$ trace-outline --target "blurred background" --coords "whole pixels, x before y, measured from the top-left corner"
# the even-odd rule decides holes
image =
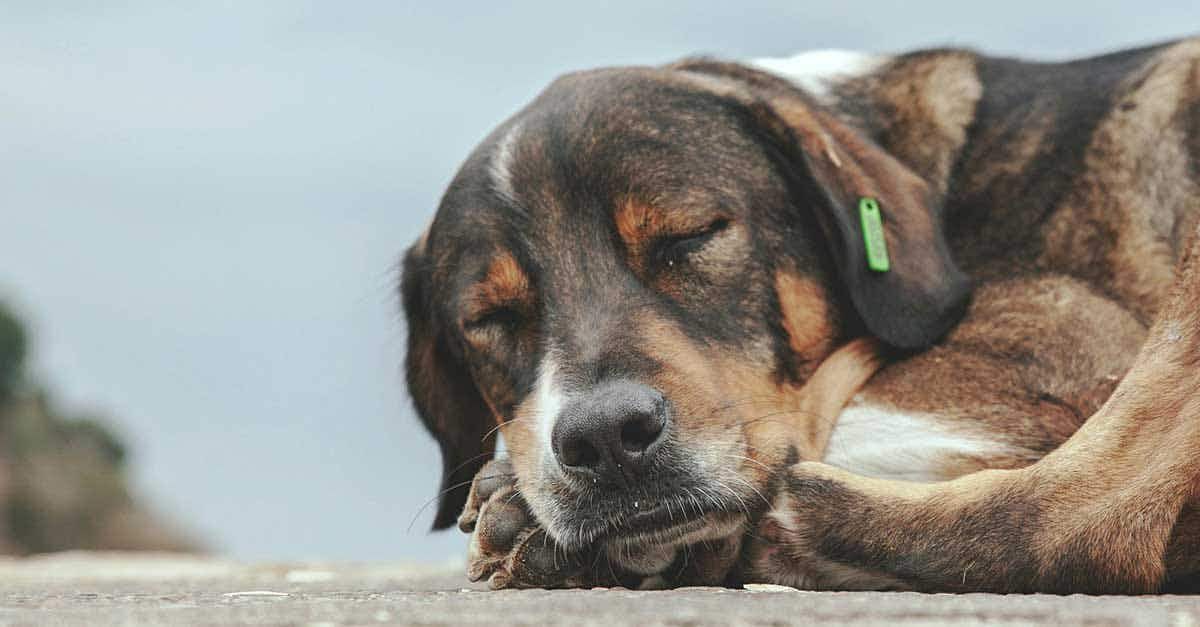
[[[25,552],[76,546],[204,547],[243,558],[452,559],[461,557],[465,540],[455,532],[427,534],[440,461],[413,415],[401,382],[404,331],[394,292],[399,254],[423,229],[460,161],[484,134],[561,72],[600,65],[661,63],[696,52],[737,59],[832,47],[887,52],[925,46],[968,45],[994,54],[1056,59],[1176,38],[1200,27],[1200,5],[1193,0],[1149,3],[1065,2],[733,2],[487,3],[437,2],[56,2],[7,0],[0,5],[0,364],[0,551]]]

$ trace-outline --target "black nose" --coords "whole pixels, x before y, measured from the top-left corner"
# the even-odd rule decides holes
[[[645,472],[664,440],[669,420],[667,404],[661,393],[647,386],[629,381],[616,381],[603,384],[569,403],[559,415],[552,433],[553,450],[562,468],[574,474],[590,474],[613,480],[630,480]]]

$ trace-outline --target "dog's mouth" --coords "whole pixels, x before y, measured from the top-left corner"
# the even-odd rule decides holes
[[[610,503],[594,512],[583,507],[562,525],[566,532],[560,542],[573,540],[585,544],[594,542],[619,543],[625,545],[666,545],[688,543],[729,535],[753,514],[738,502],[730,503],[713,497],[683,494],[652,498],[622,499],[621,503]]]
[[[765,512],[770,503],[751,478],[733,467],[725,467],[713,461],[723,458],[723,451],[705,450],[706,458],[698,459],[696,454],[676,446],[664,446],[657,461],[639,474],[584,477],[562,474],[545,478],[526,489],[527,500],[548,534],[566,549],[583,549],[598,544],[619,545],[624,547],[677,546],[706,540],[725,539]]]
[[[681,518],[670,511],[664,505],[645,512],[638,512],[626,519],[609,537],[614,541],[636,545],[662,545],[694,542],[728,534],[719,530],[727,529],[736,521],[744,520],[748,515],[744,512],[719,509],[690,514]]]

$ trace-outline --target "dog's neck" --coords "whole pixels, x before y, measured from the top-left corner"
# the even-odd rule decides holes
[[[874,338],[862,337],[852,340],[836,349],[822,361],[811,377],[802,385],[781,394],[778,415],[787,416],[787,420],[755,421],[750,436],[765,461],[777,462],[787,457],[797,457],[805,462],[823,459],[832,433],[836,426],[838,418],[871,377],[882,368],[885,362],[880,344]],[[772,455],[781,455],[775,460]]]
[[[871,338],[858,338],[840,347],[824,360],[803,387],[800,407],[807,428],[792,434],[804,460],[823,460],[832,433],[841,414],[854,397],[885,363],[879,343]]]

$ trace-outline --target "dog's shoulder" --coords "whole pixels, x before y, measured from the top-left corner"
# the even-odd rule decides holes
[[[938,197],[954,257],[977,281],[987,282],[1018,274],[1061,273],[1080,278],[1108,293],[1147,321],[1171,280],[1179,234],[1198,219],[1194,199],[1200,192],[1200,50],[1200,38],[1190,38],[1075,60],[1044,62],[988,55],[965,49],[929,49],[894,55],[825,51],[754,62],[756,66],[790,80],[926,180]]]
[[[1105,114],[1122,104],[1122,96],[1137,92],[1151,75],[1158,81],[1182,78],[1191,72],[1191,62],[1200,57],[1200,37],[1146,46],[1083,59],[1047,62],[989,55],[965,48],[936,48],[893,54],[821,49],[785,57],[752,59],[749,65],[787,79],[868,135],[944,193],[948,188],[955,164],[976,138],[981,147],[992,152],[994,138],[1015,139],[1026,129],[1042,129],[1056,145],[1079,146]]]

